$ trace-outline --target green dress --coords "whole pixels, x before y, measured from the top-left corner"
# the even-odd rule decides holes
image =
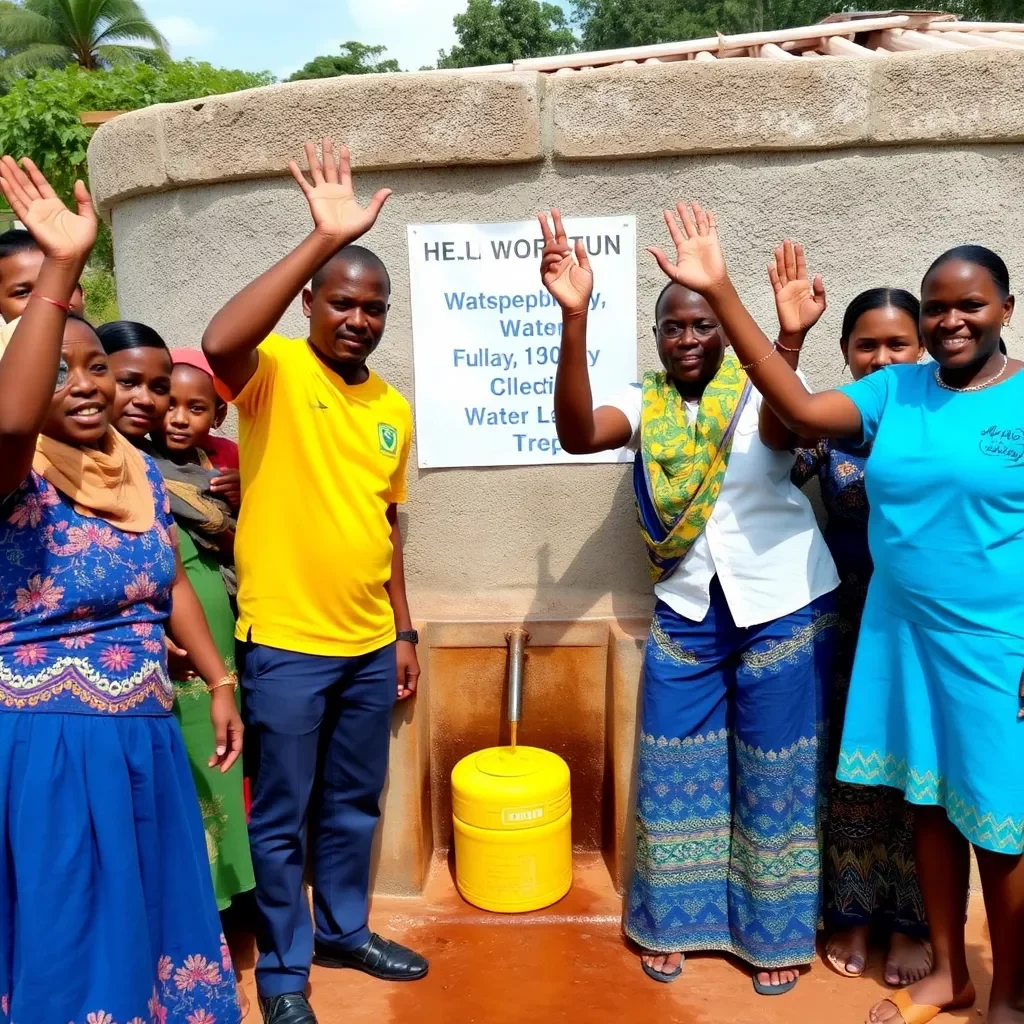
[[[208,853],[218,907],[223,912],[237,894],[253,889],[255,884],[249,846],[243,791],[243,778],[241,758],[225,774],[207,764],[216,745],[210,715],[210,698],[203,679],[190,681],[175,681],[175,714],[181,726],[202,813]],[[215,643],[229,670],[234,670],[234,617],[216,560],[205,552],[200,552],[189,535],[179,527],[180,552],[185,570],[203,608]]]

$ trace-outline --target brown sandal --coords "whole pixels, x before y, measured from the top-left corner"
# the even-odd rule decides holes
[[[893,1004],[899,1012],[904,1024],[927,1024],[942,1013],[971,1006],[975,1001],[976,997],[973,985],[969,985],[959,997],[944,1007],[915,1003],[909,994],[908,989],[902,989],[889,996],[884,1000]]]

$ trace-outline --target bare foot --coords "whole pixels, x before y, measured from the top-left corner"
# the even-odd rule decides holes
[[[680,968],[683,958],[683,953],[658,953],[652,952],[641,955],[642,962],[657,972],[668,975],[674,974]]]
[[[798,979],[800,971],[796,968],[786,969],[768,971],[759,971],[756,975],[757,979],[762,985],[776,987],[787,984]]]
[[[932,967],[932,950],[928,942],[894,931],[891,936],[884,972],[885,983],[893,987],[903,987],[916,983],[928,975]]]
[[[866,967],[868,947],[869,928],[865,925],[834,933],[829,939],[826,946],[826,957],[835,970],[842,975],[850,977],[858,977],[862,975]]]
[[[955,993],[951,974],[935,971],[906,990],[915,1004],[938,1006],[948,1010],[972,1005],[975,998],[974,986],[969,983]],[[882,1024],[887,1021],[896,1024],[902,1024],[903,1018],[896,1006],[887,998],[873,1005],[867,1016],[867,1024]]]
[[[237,995],[241,1012],[242,1019],[245,1019],[250,1010],[250,1001],[247,996],[242,987],[240,979],[237,983]]]
[[[1024,1024],[1024,1011],[1011,1006],[1002,1005],[1000,1006],[990,1006],[986,1020],[987,1024]]]

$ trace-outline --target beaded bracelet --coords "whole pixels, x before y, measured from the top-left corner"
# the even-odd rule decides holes
[[[61,302],[33,291],[30,295],[30,298],[35,298],[50,304],[60,309],[66,313],[70,313],[71,309],[69,305]]]
[[[742,365],[740,368],[745,371],[755,367],[777,354],[776,349],[773,347],[769,352],[762,357],[748,364]]]
[[[790,347],[783,344],[778,339],[775,343],[776,348],[782,351],[790,353],[800,353],[802,350],[802,345],[797,347]]]

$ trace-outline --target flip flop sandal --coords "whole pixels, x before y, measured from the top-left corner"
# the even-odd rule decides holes
[[[843,977],[852,979],[862,977],[866,968],[866,961],[860,957],[849,957],[846,965],[839,959],[826,952],[825,959],[829,966],[838,974]],[[859,970],[851,971],[846,966],[851,960],[860,961],[860,966]]]
[[[777,996],[785,994],[791,991],[796,985],[799,979],[798,977],[788,982],[777,985],[766,984],[759,981],[756,973],[752,977],[752,981],[755,992],[759,995],[766,996]]]
[[[660,983],[667,984],[675,981],[683,972],[683,966],[685,962],[685,955],[681,960],[679,966],[672,972],[668,973],[656,970],[641,959],[641,965],[644,972],[647,976]]]
[[[916,1004],[910,996],[908,989],[902,989],[886,997],[886,1001],[894,1005],[900,1014],[903,1024],[927,1024],[941,1014],[954,1010],[971,1006],[975,1000],[975,993],[972,986],[959,998],[944,1007],[939,1007],[927,1004]]]

